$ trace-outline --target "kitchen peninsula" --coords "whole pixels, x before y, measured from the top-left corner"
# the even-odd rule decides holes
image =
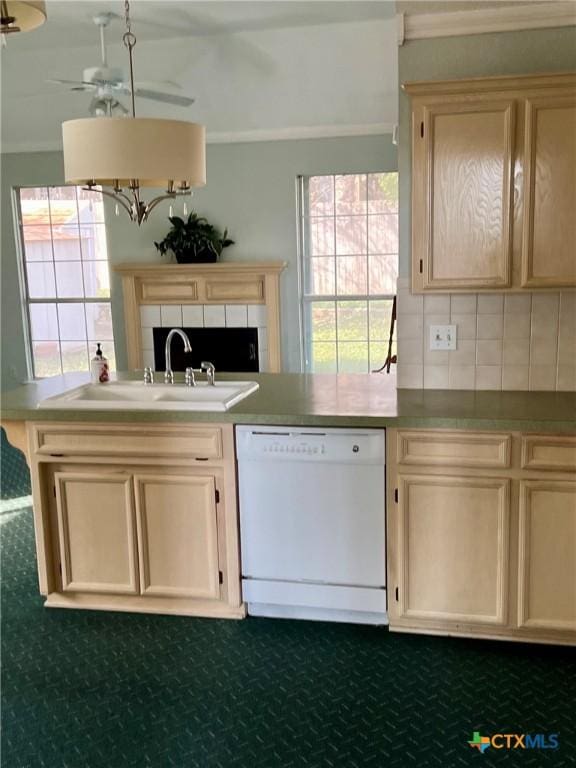
[[[386,428],[387,451],[387,529],[388,607],[391,630],[570,644],[576,644],[576,394],[398,390],[382,375],[233,374],[218,379],[257,380],[260,389],[227,411],[141,410],[38,409],[38,402],[88,382],[87,374],[72,374],[25,385],[3,396],[2,422],[12,443],[27,453],[32,475],[40,589],[50,606],[240,618],[245,615],[240,586],[234,426],[240,424]],[[119,374],[119,381],[136,379],[138,374]],[[167,523],[163,508],[174,512]]]

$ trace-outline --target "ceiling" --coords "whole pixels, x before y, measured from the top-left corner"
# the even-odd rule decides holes
[[[136,107],[140,116],[163,116],[204,122],[212,140],[272,136],[281,132],[287,136],[334,134],[352,132],[375,133],[397,121],[397,56],[394,2],[353,0],[332,2],[252,1],[248,2],[131,0],[132,31],[136,34],[135,65],[137,81],[175,81],[183,93],[197,98],[193,106],[185,109],[140,99]],[[98,31],[92,20],[94,14],[109,11],[122,15],[125,6],[120,0],[80,1],[47,1],[48,22],[37,30],[8,40],[8,46],[2,50],[2,151],[34,151],[60,147],[61,121],[86,116],[91,94],[70,92],[63,86],[44,83],[46,78],[80,79],[83,68],[100,64]],[[127,69],[127,54],[121,43],[124,22],[118,17],[107,30],[109,64]]]
[[[170,81],[180,86],[180,93],[196,97],[192,107],[181,108],[139,99],[136,106],[138,115],[192,120],[206,124],[209,142],[375,133],[390,129],[397,121],[397,10],[408,15],[529,4],[531,0],[426,0],[306,0],[131,0],[132,28],[138,39],[135,54],[136,81]],[[66,87],[46,83],[47,78],[81,79],[83,69],[100,63],[99,37],[93,18],[97,13],[110,12],[118,14],[107,31],[109,64],[127,69],[127,54],[122,44],[124,0],[47,0],[48,23],[31,32],[11,38],[2,50],[1,151],[30,151],[60,148],[62,121],[86,116],[91,94],[70,92]]]
[[[130,0],[130,12],[135,32],[139,40],[158,40],[183,37],[198,38],[210,36],[301,27],[306,26],[394,18],[396,5],[390,0],[309,0],[305,2],[297,0],[203,0]],[[91,21],[96,14],[109,11],[117,14],[116,31],[119,36],[123,27],[124,0],[47,0],[49,22],[43,28],[42,34],[24,36],[19,45],[20,50],[34,50],[50,48],[69,47],[72,40],[74,46],[93,45],[95,39]]]

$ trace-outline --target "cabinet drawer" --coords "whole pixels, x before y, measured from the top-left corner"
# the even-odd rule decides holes
[[[505,468],[510,467],[511,436],[507,434],[491,433],[446,432],[442,433],[426,431],[398,431],[397,451],[398,463],[402,465],[425,465],[436,466],[490,468]]]
[[[220,427],[205,426],[188,428],[151,425],[146,427],[133,427],[120,425],[96,426],[55,424],[33,426],[33,439],[34,451],[41,455],[127,456],[138,457],[222,458],[222,436]]]
[[[522,436],[522,469],[536,469],[556,471],[576,471],[576,437],[566,436],[534,436]]]

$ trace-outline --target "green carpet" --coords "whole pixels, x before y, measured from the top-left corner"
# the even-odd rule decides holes
[[[251,619],[241,622],[43,609],[37,590],[31,510],[7,511],[2,517],[2,767],[115,768],[152,766],[156,768],[385,768],[519,765],[532,768],[576,766],[576,655],[573,649],[391,634],[382,629],[322,623]],[[483,754],[467,746],[474,730],[484,733],[559,733],[559,750],[489,750]]]
[[[0,429],[0,499],[11,499],[28,495],[31,493],[30,477],[24,456],[20,451],[13,448],[8,441],[4,429]]]

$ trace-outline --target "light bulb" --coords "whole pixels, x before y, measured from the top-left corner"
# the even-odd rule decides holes
[[[184,202],[183,207],[183,215],[185,218],[188,214],[188,208],[186,202]]]
[[[173,207],[171,204],[169,207],[169,217],[173,217]]]
[[[90,114],[95,117],[106,117],[108,114],[108,102],[104,99],[96,97],[92,100],[89,109]]]
[[[119,117],[127,117],[129,114],[129,112],[123,104],[116,100],[113,100],[110,104],[110,116]]]

